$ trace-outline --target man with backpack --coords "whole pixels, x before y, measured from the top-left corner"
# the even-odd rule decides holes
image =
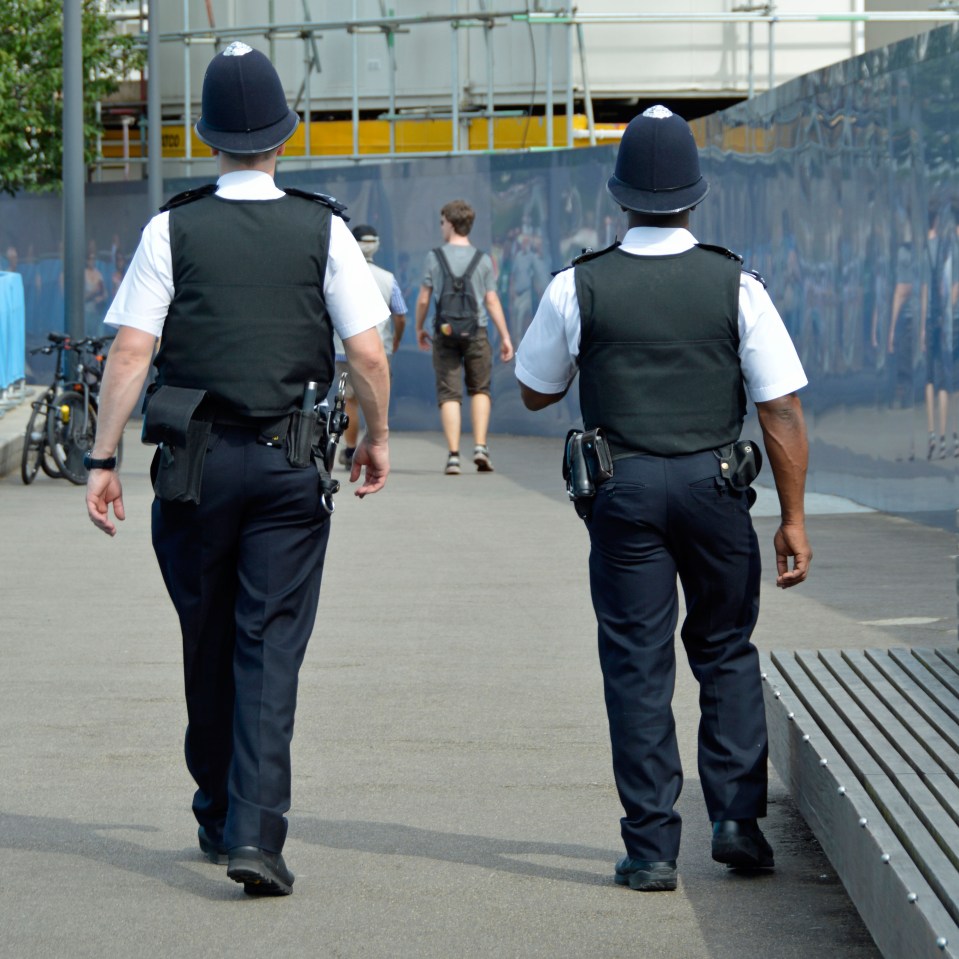
[[[461,473],[459,445],[461,429],[462,375],[470,398],[474,444],[473,461],[479,472],[493,472],[487,442],[487,435],[491,409],[490,389],[492,353],[487,331],[487,312],[500,336],[499,355],[504,363],[512,359],[514,353],[501,303],[496,292],[492,262],[488,254],[474,248],[467,239],[475,218],[474,209],[463,200],[454,200],[443,206],[440,216],[443,245],[432,250],[427,256],[423,279],[416,305],[416,332],[419,348],[424,351],[432,349],[438,402],[442,427],[449,449],[445,472],[448,476]],[[431,299],[436,303],[433,335],[424,327]]]

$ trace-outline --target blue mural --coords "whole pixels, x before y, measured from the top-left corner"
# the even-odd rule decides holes
[[[694,123],[712,193],[692,216],[692,230],[701,241],[725,245],[744,254],[747,266],[762,273],[802,357],[811,384],[803,393],[811,440],[810,490],[835,493],[887,511],[924,514],[951,525],[959,463],[959,204],[957,100],[951,85],[959,65],[959,27],[948,26],[794,80],[762,96]],[[464,197],[478,210],[471,241],[492,253],[512,337],[518,343],[553,272],[584,248],[604,246],[625,232],[625,219],[606,194],[604,185],[614,163],[615,146],[571,150],[491,154],[288,172],[281,165],[277,183],[330,193],[348,205],[353,222],[373,223],[382,235],[377,262],[396,274],[412,310],[427,251],[439,242],[439,207],[449,199]],[[61,209],[55,197],[0,198],[0,270],[13,265],[25,279],[28,348],[63,323],[59,246]],[[87,194],[88,249],[109,290],[119,279],[149,214],[144,183],[90,185]],[[394,365],[393,427],[438,430],[430,357],[416,348],[411,317]],[[533,416],[520,403],[511,367],[495,364],[492,432],[562,436],[579,417],[574,398]],[[167,180],[167,195],[205,181]],[[100,327],[99,304],[87,314],[88,333]]]

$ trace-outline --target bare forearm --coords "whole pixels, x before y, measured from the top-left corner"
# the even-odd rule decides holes
[[[756,404],[765,447],[775,481],[781,507],[783,525],[804,525],[804,500],[805,482],[808,464],[808,441],[800,399],[794,393],[772,401]]]
[[[351,383],[365,419],[368,439],[373,443],[385,442],[388,437],[388,412],[390,392],[389,368],[381,340],[375,330],[369,330],[343,341],[350,367]]]
[[[393,352],[395,353],[398,348],[405,330],[406,322],[406,318],[405,314],[393,314]]]
[[[424,324],[427,316],[431,294],[431,289],[425,287],[421,287],[415,306],[415,327],[417,334],[424,328]]]
[[[97,430],[92,456],[96,458],[105,458],[113,455],[117,448],[124,428],[133,412],[140,397],[148,374],[155,338],[148,334],[128,328],[121,328],[108,355],[100,391]]]
[[[487,311],[501,339],[508,342],[510,338],[504,312],[500,301],[498,297],[491,297],[486,301]]]

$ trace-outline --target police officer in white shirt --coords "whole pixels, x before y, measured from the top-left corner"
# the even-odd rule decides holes
[[[270,60],[239,41],[213,58],[205,75],[197,133],[219,159],[218,184],[175,197],[148,225],[105,322],[119,329],[104,373],[95,446],[88,456],[87,508],[93,523],[112,536],[125,511],[115,455],[121,432],[138,401],[158,337],[157,377],[146,411],[147,433],[160,443],[151,470],[156,496],[153,509],[153,547],[181,624],[188,719],[185,761],[198,786],[193,802],[201,851],[251,894],[288,895],[295,879],[282,858],[290,799],[290,753],[298,674],[316,614],[330,519],[325,480],[315,466],[312,389],[322,401],[334,378],[333,330],[342,338],[353,372],[353,385],[368,427],[353,460],[351,476],[360,497],[381,490],[389,472],[387,413],[389,394],[388,365],[376,325],[388,317],[387,307],[335,201],[317,194],[278,190],[273,181],[276,160],[298,123]]]
[[[625,813],[620,823],[626,854],[615,866],[615,882],[639,891],[675,890],[681,823],[675,805],[683,782],[671,703],[675,673],[674,633],[678,620],[677,575],[683,589],[687,614],[680,633],[690,665],[700,685],[699,772],[712,830],[712,858],[733,868],[771,868],[774,854],[756,822],[766,814],[767,737],[757,651],[750,640],[759,609],[760,553],[748,510],[754,495],[746,482],[753,448],[739,440],[748,398],[754,402],[781,504],[782,522],[774,537],[778,587],[792,587],[805,579],[812,554],[804,527],[804,490],[808,448],[798,391],[807,381],[791,340],[759,277],[741,269],[741,258],[721,248],[699,245],[688,229],[690,211],[707,196],[695,141],[685,120],[658,105],[632,120],[624,132],[608,191],[628,216],[629,228],[622,243],[581,257],[551,282],[517,353],[516,372],[525,406],[535,411],[561,400],[578,371],[579,397],[585,428],[602,430],[612,455],[612,473],[582,510],[591,539],[590,575],[617,787]]]

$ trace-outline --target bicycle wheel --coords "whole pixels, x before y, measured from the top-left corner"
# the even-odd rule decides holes
[[[57,399],[47,421],[47,438],[53,457],[63,476],[76,485],[86,484],[87,474],[82,462],[84,453],[93,447],[97,420],[95,408],[92,403],[84,404],[83,396],[75,393],[63,393]]]
[[[28,485],[32,483],[40,469],[44,464],[47,445],[45,421],[49,405],[53,398],[53,391],[49,389],[42,399],[32,403],[33,408],[24,435],[21,462],[21,477],[24,484]]]

